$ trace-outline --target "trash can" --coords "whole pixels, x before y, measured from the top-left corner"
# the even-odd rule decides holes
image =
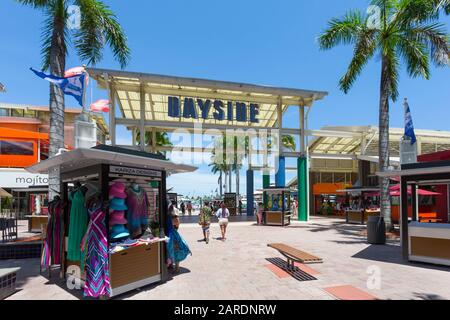
[[[386,243],[386,228],[384,220],[384,218],[379,216],[370,216],[368,217],[367,226],[367,240],[369,244],[378,244],[382,245]]]

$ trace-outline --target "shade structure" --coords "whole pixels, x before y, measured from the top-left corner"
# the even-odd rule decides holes
[[[11,194],[4,190],[5,189],[0,188],[0,198],[11,198],[12,196]]]
[[[417,189],[417,194],[420,196],[436,196],[441,194],[439,193],[438,193],[422,189]],[[399,197],[400,195],[400,185],[396,185],[391,187],[390,188],[390,196],[395,197]],[[380,192],[373,192],[365,195],[368,197],[376,197],[380,196]],[[408,195],[412,194],[411,186],[408,186]]]

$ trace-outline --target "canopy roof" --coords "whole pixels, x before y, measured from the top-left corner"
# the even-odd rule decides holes
[[[29,172],[43,174],[48,173],[51,168],[61,166],[61,173],[72,171],[85,167],[100,164],[107,164],[124,166],[137,167],[156,170],[163,170],[172,173],[183,173],[195,171],[198,168],[191,166],[178,164],[165,160],[159,159],[155,157],[151,157],[148,153],[134,151],[116,147],[114,148],[106,148],[106,150],[102,150],[94,148],[88,149],[76,149],[72,151],[63,153],[59,155],[41,162],[25,169]]]
[[[145,93],[145,120],[158,122],[191,123],[198,122],[198,120],[181,118],[175,119],[168,116],[168,97],[172,96],[184,98],[217,99],[227,101],[259,104],[259,123],[252,123],[252,127],[272,127],[276,124],[278,104],[282,106],[283,111],[291,105],[311,106],[314,101],[323,99],[328,94],[327,92],[273,87],[240,83],[210,80],[130,72],[101,69],[89,68],[88,72],[97,82],[100,88],[107,90],[110,84],[116,94],[123,119],[137,120],[141,118],[141,107],[140,98],[141,88]],[[204,124],[215,124],[219,123],[210,115],[208,119],[202,120]],[[235,121],[219,121],[221,125],[231,126],[236,125]]]

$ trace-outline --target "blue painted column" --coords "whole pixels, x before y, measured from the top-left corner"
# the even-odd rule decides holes
[[[275,176],[275,181],[276,187],[284,187],[286,186],[285,171],[285,159],[284,155],[279,157],[278,170]]]
[[[246,184],[247,192],[247,216],[253,216],[254,214],[254,173],[252,169],[248,169],[247,172],[246,180],[247,180]]]

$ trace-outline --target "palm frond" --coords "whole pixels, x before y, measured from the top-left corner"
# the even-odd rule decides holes
[[[75,47],[80,57],[89,63],[94,65],[100,61],[102,57],[102,50],[106,44],[110,47],[116,60],[119,62],[122,68],[126,66],[130,58],[130,50],[127,43],[127,39],[114,13],[102,2],[98,0],[77,0],[76,2],[80,7],[82,13],[80,30],[75,33]]]
[[[34,8],[39,9],[43,9],[49,6],[54,1],[50,0],[15,0],[19,3],[25,5],[31,6]]]
[[[432,23],[432,24],[417,26],[413,27],[406,32],[407,37],[414,41],[418,41],[425,45],[429,49],[431,58],[433,62],[436,66],[444,66],[448,64],[450,51],[450,40],[448,35],[445,30],[444,25],[437,23]]]
[[[397,42],[397,50],[406,62],[406,66],[408,74],[412,77],[416,77],[421,76],[426,79],[429,79],[430,75],[429,60],[429,56],[427,53],[427,47],[421,42],[416,39],[412,39],[409,37],[400,36]]]
[[[345,75],[339,80],[340,88],[344,93],[348,93],[351,88],[359,75],[372,56],[374,55],[377,46],[376,37],[377,31],[373,29],[364,28],[359,33],[357,42],[354,49],[354,55]]]
[[[356,42],[360,31],[365,25],[365,20],[359,11],[352,11],[347,13],[345,17],[341,19],[332,19],[329,23],[328,28],[319,36],[318,41],[321,49],[326,50],[330,49],[338,45],[347,44],[351,44]]]

